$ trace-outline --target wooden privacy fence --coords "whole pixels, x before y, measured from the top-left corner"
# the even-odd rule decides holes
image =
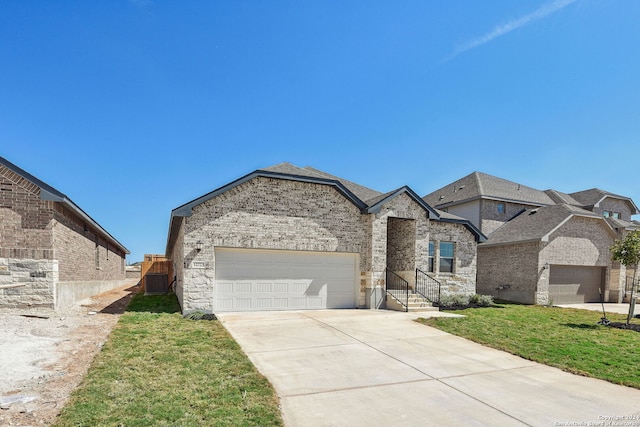
[[[173,269],[172,264],[164,255],[159,255],[145,254],[141,270],[141,278],[142,288],[145,294],[167,293],[170,284],[173,280]]]

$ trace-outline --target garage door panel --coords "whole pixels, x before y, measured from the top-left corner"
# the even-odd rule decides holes
[[[342,253],[292,252],[270,250],[224,249],[218,248],[215,253],[216,261],[216,311],[229,311],[340,308],[355,308],[355,279],[357,255]]]
[[[605,271],[603,267],[579,266],[572,266],[552,265],[550,270],[549,287],[549,294],[554,304],[569,304],[595,302],[600,302],[600,290],[604,284],[604,275]]]
[[[272,308],[272,299],[270,298],[256,298],[256,302],[255,306],[260,310],[267,310],[271,308]]]

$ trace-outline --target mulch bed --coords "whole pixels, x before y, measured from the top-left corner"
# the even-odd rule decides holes
[[[607,326],[616,328],[621,329],[626,329],[633,330],[637,332],[640,332],[640,324],[630,323],[628,326],[626,323],[620,322],[612,322],[607,325]]]

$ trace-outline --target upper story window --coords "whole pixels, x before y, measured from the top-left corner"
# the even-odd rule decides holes
[[[612,216],[612,212],[608,211],[604,211],[603,214],[604,217],[607,218],[608,218]]]
[[[497,206],[497,213],[500,214],[504,214],[506,211],[505,203],[498,203]]]
[[[439,247],[439,272],[444,273],[453,273],[454,269],[454,257],[455,247],[454,242],[440,242]]]
[[[621,218],[621,214],[618,212],[613,212],[612,215],[612,217],[616,219],[620,219]]]

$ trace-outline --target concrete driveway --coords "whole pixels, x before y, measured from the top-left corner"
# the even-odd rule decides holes
[[[640,391],[566,373],[560,370],[531,362],[413,322],[417,315],[383,310],[322,310],[318,311],[236,313],[219,314],[219,318],[258,368],[273,384],[281,399],[283,415],[287,426],[516,426],[604,425],[608,422],[631,422],[640,427]]]

